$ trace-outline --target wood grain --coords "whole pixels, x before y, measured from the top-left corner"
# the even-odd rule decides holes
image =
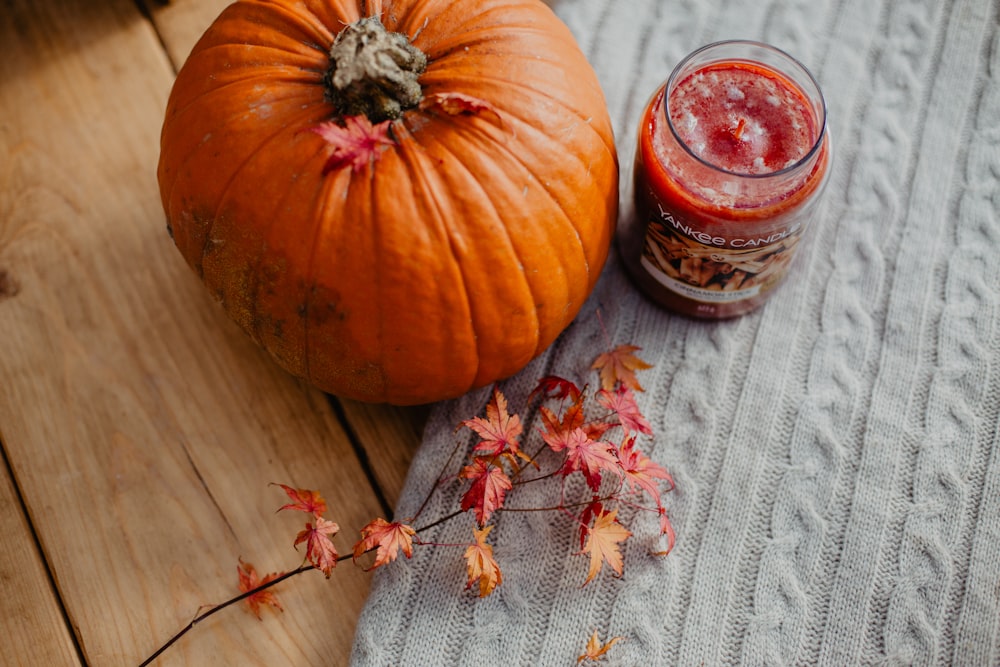
[[[175,68],[179,68],[183,63],[199,38],[226,6],[230,5],[232,0],[173,0],[166,2],[155,0],[141,0],[163,42],[163,46]]]
[[[6,467],[0,469],[0,535],[4,536],[0,543],[0,618],[4,619],[4,640],[0,648],[0,665],[14,667],[24,664],[55,665],[79,665],[71,634],[63,617],[58,600],[46,574],[44,562],[35,544],[28,521],[24,514]],[[31,663],[25,662],[24,657],[30,657]]]
[[[14,0],[0,14],[0,120],[0,270],[6,286],[0,304],[0,433],[13,472],[88,664],[136,664],[189,619],[200,605],[221,601],[234,593],[238,555],[267,571],[293,568],[301,559],[290,547],[301,518],[273,515],[283,496],[267,483],[282,482],[324,490],[334,519],[351,532],[382,511],[346,435],[323,395],[286,376],[223,316],[176,253],[165,232],[154,177],[159,127],[173,72],[157,34],[132,3],[122,0],[48,3]],[[157,664],[344,664],[370,576],[345,566],[328,581],[309,573],[279,589],[287,610],[278,622],[261,623],[238,607],[211,618],[167,653]],[[38,626],[26,641],[47,642],[54,628]],[[337,543],[346,552],[354,536]]]
[[[400,495],[414,454],[420,442],[431,406],[398,407],[383,405],[375,405],[340,399],[340,403],[348,426],[362,447],[375,481],[389,507],[395,507]]]

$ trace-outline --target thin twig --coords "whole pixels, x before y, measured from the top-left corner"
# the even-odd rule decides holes
[[[466,513],[466,510],[458,510],[460,511],[455,511],[428,524],[414,529],[418,534],[444,523],[450,520]]]
[[[438,477],[433,486],[426,496],[415,514],[410,519],[411,522],[416,521],[424,510],[429,502],[434,493],[443,481],[449,477],[445,475],[446,471],[450,467],[452,460],[463,444],[459,440],[455,446],[448,458],[442,467]]]
[[[193,629],[195,625],[218,612],[255,594],[271,587],[291,577],[316,568],[312,565],[303,565],[298,568],[284,573],[274,579],[261,584],[209,609],[203,613],[199,613],[183,628],[179,631],[145,660],[138,667],[146,667],[150,664],[165,651]],[[337,562],[348,559],[350,554],[338,557]]]

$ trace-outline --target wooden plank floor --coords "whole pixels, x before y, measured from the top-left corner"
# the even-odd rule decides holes
[[[128,0],[8,0],[0,11],[0,416],[3,457],[0,472],[1,665],[136,665],[192,618],[199,606],[223,601],[235,592],[238,556],[266,571],[291,569],[301,562],[291,544],[301,519],[274,513],[284,497],[271,481],[320,489],[347,536],[336,543],[346,553],[359,527],[395,503],[426,412],[335,401],[284,374],[226,319],[189,270],[166,235],[155,179],[160,123],[175,69],[227,0],[179,0],[141,5]],[[231,608],[200,625],[157,661],[156,665],[344,665],[370,576],[348,565],[327,580],[312,572],[279,587],[286,612],[258,621],[242,607]]]

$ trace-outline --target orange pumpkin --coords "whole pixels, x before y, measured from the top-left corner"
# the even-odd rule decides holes
[[[172,88],[162,132],[158,180],[169,229],[180,252],[234,319],[287,370],[333,394],[367,401],[411,404],[446,399],[514,374],[548,346],[573,319],[594,286],[607,256],[618,212],[618,167],[610,120],[597,78],[568,30],[543,3],[533,0],[244,0],[227,7],[194,48]]]

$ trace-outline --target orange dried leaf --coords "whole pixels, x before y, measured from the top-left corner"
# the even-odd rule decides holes
[[[501,467],[493,465],[489,457],[476,457],[470,465],[465,466],[459,474],[460,477],[472,480],[472,484],[462,498],[461,507],[464,512],[472,508],[480,526],[486,523],[494,511],[502,507],[506,493],[512,488],[512,483],[509,477]]]
[[[296,547],[301,543],[305,542],[307,546],[306,553],[306,558],[314,567],[323,572],[328,579],[331,574],[332,570],[337,564],[338,554],[331,540],[332,536],[339,532],[339,527],[335,522],[329,521],[321,517],[316,517],[315,527],[312,523],[307,523],[305,529],[299,532],[294,543]]]
[[[614,644],[623,639],[623,637],[617,636],[613,637],[605,644],[601,644],[598,633],[596,629],[588,642],[586,648],[585,653],[577,658],[578,663],[585,661],[599,661],[609,651]]]
[[[617,509],[610,512],[598,515],[593,525],[589,527],[587,543],[582,551],[590,554],[590,565],[587,578],[584,585],[592,580],[600,570],[605,561],[619,577],[623,570],[623,558],[618,545],[633,534],[617,522]]]
[[[361,529],[362,540],[354,546],[353,555],[355,562],[361,555],[377,546],[377,551],[373,565],[368,570],[384,565],[396,559],[400,549],[407,558],[412,557],[413,549],[412,539],[416,532],[411,526],[398,522],[390,523],[381,518],[377,518]]]
[[[355,173],[380,157],[383,147],[394,145],[394,141],[389,135],[390,120],[374,125],[363,115],[345,117],[343,126],[331,121],[324,122],[311,129],[334,148],[323,168],[324,175],[349,165]]]
[[[519,416],[508,414],[506,397],[495,387],[492,397],[486,407],[487,418],[476,417],[462,422],[463,425],[473,430],[480,436],[481,440],[475,447],[475,451],[485,452],[494,457],[507,450],[514,454],[519,454],[519,444],[517,440],[523,429]]]
[[[500,115],[492,105],[486,101],[467,94],[450,92],[452,93],[437,93],[425,95],[418,106],[422,110],[439,110],[449,115],[489,113],[497,120],[501,121]]]
[[[473,528],[475,543],[467,548],[464,555],[467,562],[468,581],[466,587],[467,591],[478,580],[479,590],[479,597],[485,597],[491,594],[496,587],[502,583],[502,574],[496,561],[493,557],[493,547],[485,542],[487,536],[492,529],[492,525],[481,529]]]
[[[272,581],[284,574],[279,572],[273,573],[260,577],[252,564],[239,559],[238,569],[239,583],[239,589],[242,593],[246,593]],[[244,599],[251,612],[261,621],[261,606],[266,604],[278,611],[283,611],[283,607],[278,600],[275,591],[269,588],[252,593]]]
[[[306,489],[296,489],[283,484],[277,484],[288,496],[293,501],[280,507],[278,511],[286,510],[292,510],[306,512],[318,517],[325,513],[327,509],[326,503],[319,492]]]
[[[563,413],[561,418],[548,407],[542,406],[540,412],[544,428],[542,435],[543,440],[553,451],[558,452],[566,448],[570,434],[584,426],[583,398],[582,394],[578,394],[574,401]]]
[[[634,353],[642,349],[633,345],[620,345],[611,351],[599,355],[591,367],[599,371],[603,389],[610,391],[620,382],[636,391],[644,391],[635,376],[635,371],[653,368],[650,364],[636,357]]]

